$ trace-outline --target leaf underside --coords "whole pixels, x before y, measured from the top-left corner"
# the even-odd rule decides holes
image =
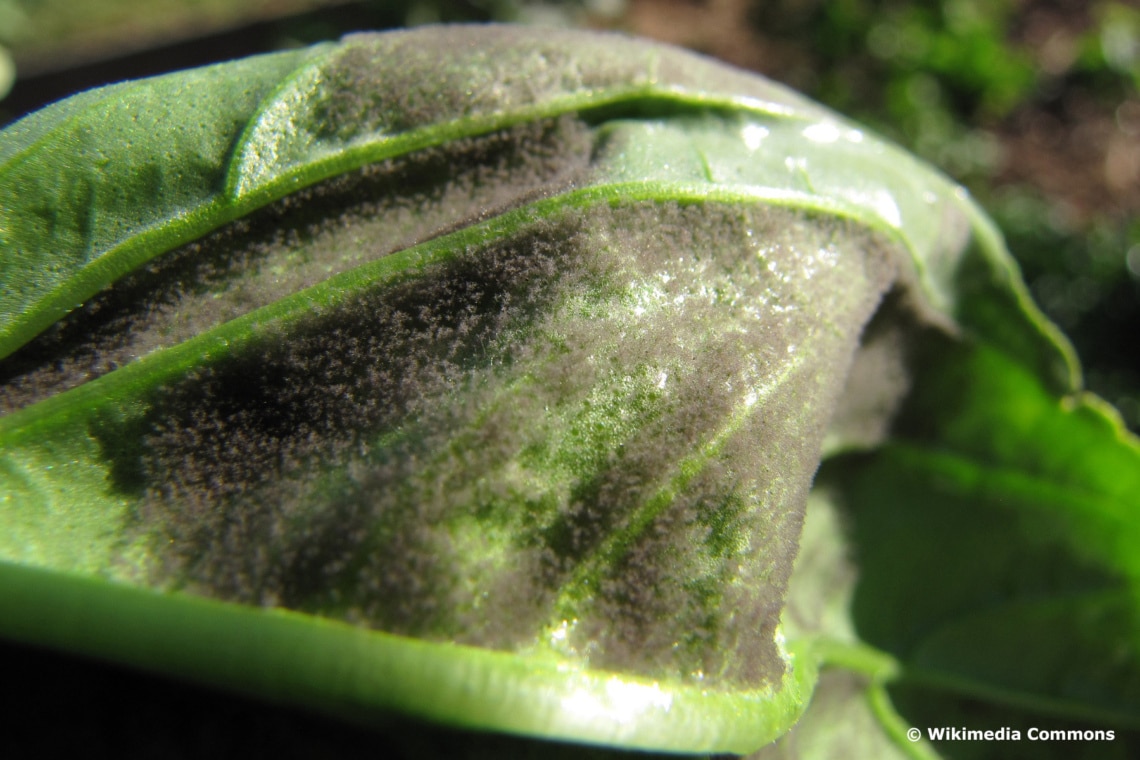
[[[1140,454],[1109,411],[1082,396],[1071,349],[1031,303],[993,227],[955,185],[893,148],[779,86],[674,49],[607,35],[494,27],[446,27],[376,35],[95,90],[41,111],[0,136],[0,578],[0,633],[372,722],[391,711],[466,727],[672,752],[749,752],[787,732],[807,706],[821,664],[820,695],[797,731],[767,750],[785,758],[825,755],[860,725],[867,754],[933,757],[930,744],[909,745],[883,685],[890,679],[1124,727],[1140,712],[1140,624],[1136,619]],[[826,454],[800,555],[795,559],[812,477]],[[1028,647],[1028,630],[1060,632]]]

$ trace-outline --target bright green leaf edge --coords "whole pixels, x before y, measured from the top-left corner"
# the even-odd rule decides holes
[[[1118,414],[1105,402],[1086,393],[1059,397],[1047,391],[1026,369],[991,347],[966,344],[960,352],[944,355],[926,371],[958,390],[961,399],[955,402],[935,391],[927,403],[941,406],[940,435],[918,441],[896,436],[859,468],[863,497],[874,502],[889,498],[891,483],[900,476],[923,481],[934,491],[951,483],[964,494],[985,493],[989,498],[1038,505],[1043,515],[1067,516],[1070,551],[1089,560],[1095,558],[1120,574],[1120,583],[1080,594],[1030,595],[998,605],[984,604],[934,623],[908,649],[884,651],[857,639],[849,611],[835,618],[838,610],[848,610],[859,580],[818,576],[821,534],[816,529],[810,550],[813,572],[802,571],[799,557],[789,593],[792,606],[807,599],[828,599],[817,629],[785,625],[793,646],[814,656],[821,673],[833,668],[857,674],[868,680],[865,694],[881,728],[905,756],[919,758],[939,757],[926,742],[911,743],[905,734],[908,725],[893,707],[884,687],[903,684],[978,700],[999,711],[1007,709],[1134,730],[1140,727],[1133,697],[1110,689],[1095,699],[992,677],[985,668],[986,630],[996,627],[1022,635],[1028,649],[1036,638],[1050,636],[1052,628],[1024,621],[1071,616],[1087,600],[1119,610],[1140,610],[1140,569],[1136,553],[1140,499],[1140,441],[1125,428]],[[1045,648],[1058,661],[1078,656],[1083,667],[1119,675],[1114,685],[1133,683],[1140,629],[1118,629],[1119,637],[1099,645],[1106,647],[1105,658],[1060,642]],[[842,488],[829,473],[808,505],[808,524],[836,509],[823,494]],[[834,517],[827,533],[831,552],[843,557],[850,551]],[[896,536],[888,539],[883,552],[896,553]],[[1113,651],[1118,658],[1133,653],[1128,665],[1111,660]],[[1065,441],[1059,452],[1049,446],[1058,440]],[[951,540],[939,532],[931,540]],[[909,585],[926,588],[920,579]]]
[[[271,701],[307,707],[375,726],[393,718],[391,711],[449,725],[596,744],[685,753],[714,752],[748,753],[775,739],[797,720],[808,700],[817,675],[811,658],[788,652],[790,665],[781,684],[768,690],[726,692],[574,667],[551,656],[518,655],[445,643],[429,643],[281,610],[263,610],[184,595],[172,595],[60,573],[0,563],[0,608],[22,612],[0,618],[0,633],[14,640],[55,647],[252,695]]]
[[[1117,577],[1114,583],[1056,594],[1028,594],[998,603],[989,599],[933,619],[916,639],[901,650],[881,651],[867,645],[827,640],[827,632],[791,635],[796,646],[820,652],[819,667],[837,667],[866,675],[875,684],[898,683],[966,697],[1002,708],[1135,730],[1140,727],[1136,706],[1136,655],[1140,650],[1140,629],[1135,625],[1140,604],[1140,565],[1136,551],[1140,533],[1140,443],[1108,404],[1089,393],[1059,397],[1047,391],[1025,368],[989,346],[967,345],[924,370],[957,389],[961,399],[932,392],[926,404],[941,406],[936,436],[917,440],[897,436],[859,465],[859,497],[867,505],[891,500],[891,485],[899,479],[918,481],[933,491],[949,489],[963,498],[1033,505],[1064,539],[1066,552]],[[1109,607],[1132,622],[1117,626],[1111,639],[1068,640],[1047,621],[1077,618],[1090,609]],[[1025,664],[1029,679],[996,677],[988,668],[987,645],[1005,635],[999,646],[1016,646],[1020,640],[1035,662],[1048,662],[1038,674]],[[1061,690],[1063,679],[1050,667],[1074,660],[1084,672],[1116,675],[1102,692],[1089,692],[1086,684]],[[939,587],[913,580],[904,583],[911,591],[939,597]],[[893,536],[881,550],[885,555],[902,552]],[[927,538],[941,544],[955,539],[938,530]],[[1054,634],[1063,637],[1041,648],[1040,639]],[[969,514],[962,514],[962,532],[970,535]],[[1005,575],[992,578],[993,588],[1004,588]],[[890,607],[896,620],[906,616],[900,608]],[[844,488],[824,475],[828,488]],[[914,501],[899,506],[910,514]],[[1027,510],[1020,519],[1034,520]],[[882,723],[889,730],[889,714]]]
[[[944,480],[984,493],[989,497],[1042,505],[1042,511],[1071,515],[1074,549],[1100,558],[1121,573],[1121,585],[1057,596],[1027,597],[967,611],[927,631],[908,654],[875,671],[853,666],[841,656],[823,656],[820,663],[846,666],[853,669],[986,701],[1064,718],[1080,718],[1135,730],[1140,728],[1140,717],[1131,705],[1094,704],[1074,697],[1034,692],[1014,685],[990,682],[962,669],[979,666],[969,657],[958,656],[962,641],[972,641],[985,626],[1017,624],[1030,613],[1045,613],[1054,608],[1065,608],[1070,616],[1084,601],[1113,603],[1120,609],[1132,609],[1133,620],[1140,610],[1140,566],[1135,548],[1140,545],[1140,513],[1136,509],[1140,495],[1132,476],[1138,469],[1125,469],[1120,493],[1104,493],[1085,485],[1065,482],[999,463],[983,462],[978,456],[901,441],[891,442],[875,455],[887,471],[904,471],[933,481]],[[1073,404],[1058,400],[1054,412],[1062,422],[1085,431],[1074,430],[1074,436],[1094,430],[1103,438],[1099,450],[1123,467],[1140,468],[1140,440],[1128,432],[1114,411],[1095,397],[1085,397]],[[1140,628],[1133,625],[1130,653],[1140,653]],[[1035,633],[1026,626],[1026,637]],[[844,653],[846,644],[835,649]]]

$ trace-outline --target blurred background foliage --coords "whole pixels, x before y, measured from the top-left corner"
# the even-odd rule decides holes
[[[939,166],[970,189],[1002,226],[1038,302],[1073,340],[1085,365],[1087,386],[1116,405],[1134,431],[1140,425],[1140,251],[1140,6],[1118,0],[583,0],[559,3],[523,0],[169,0],[0,0],[0,94],[0,125],[53,100],[99,84],[335,38],[348,31],[389,28],[435,22],[495,20],[623,30],[689,47],[786,83],[876,129]]]

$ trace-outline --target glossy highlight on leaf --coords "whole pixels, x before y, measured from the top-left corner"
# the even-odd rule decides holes
[[[613,35],[458,25],[372,35],[90,91],[40,111],[0,134],[0,574],[1,634],[377,724],[394,713],[469,728],[635,749],[748,753],[789,732],[821,689],[802,725],[767,751],[811,755],[844,740],[815,734],[834,717],[879,725],[866,746],[929,758],[932,748],[909,745],[886,688],[899,679],[1125,724],[1135,702],[1137,509],[1137,445],[1098,404],[1079,395],[1079,372],[1068,344],[1034,307],[993,225],[956,185],[891,145],[775,84],[676,49]],[[998,534],[1033,557],[1040,511],[1086,596],[1058,602],[1047,584],[996,609],[976,603],[1012,583],[1003,566],[987,564],[935,599],[909,597],[933,586],[919,538],[965,501],[988,506],[939,546],[967,548]],[[1025,629],[1045,622],[1068,633],[1055,647],[1024,648]],[[914,521],[915,552],[896,551],[892,527]],[[1116,681],[1096,649],[1109,639],[1123,655]],[[1056,673],[1092,674],[1057,692]],[[995,647],[964,645],[984,629]],[[1064,621],[1098,618],[1088,631]]]

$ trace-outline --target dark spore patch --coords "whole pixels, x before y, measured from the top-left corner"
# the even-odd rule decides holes
[[[624,546],[619,558],[592,579],[592,600],[575,611],[578,624],[567,640],[599,667],[631,670],[663,677],[752,684],[777,682],[784,672],[773,639],[802,521],[802,509],[819,457],[819,449],[860,333],[895,274],[891,250],[881,241],[842,223],[773,210],[737,211],[700,206],[658,210],[654,243],[640,242],[645,271],[655,271],[672,256],[687,262],[669,268],[665,304],[684,296],[684,320],[662,319],[660,333],[645,327],[645,337],[622,349],[626,362],[640,349],[678,362],[661,384],[670,391],[659,404],[661,415],[649,419],[623,447],[621,459],[586,483],[589,493],[556,521],[550,543],[557,558],[588,562],[598,542],[627,519],[631,509],[668,492],[669,504]],[[684,457],[692,457],[724,432],[695,477],[662,490]],[[608,492],[596,486],[609,478],[618,486]],[[696,293],[714,294],[701,304]],[[738,427],[725,427],[740,414]],[[627,221],[616,229],[637,228]]]
[[[454,258],[386,284],[270,334],[239,355],[207,365],[152,397],[141,454],[115,471],[142,474],[145,486],[136,528],[152,542],[156,584],[250,603],[288,607],[407,635],[508,650],[534,646],[545,630],[575,619],[565,642],[594,666],[664,677],[753,685],[778,682],[784,667],[773,639],[805,503],[825,431],[861,331],[895,272],[885,243],[852,225],[781,209],[645,202],[575,211],[515,233],[513,239],[457,251]],[[577,577],[590,587],[585,597],[564,596]]]
[[[95,415],[89,423],[87,432],[99,446],[102,460],[109,464],[109,486],[121,495],[137,499],[144,495],[148,482],[147,475],[144,469],[145,437],[151,432],[151,422],[142,416],[135,416],[124,419],[117,414],[104,412]]]
[[[314,579],[335,588],[329,577],[352,569],[350,545],[385,527],[364,528],[365,517],[376,518],[370,505],[354,495],[359,490],[352,479],[314,484],[306,476],[313,466],[367,451],[378,434],[390,433],[397,456],[382,452],[372,466],[390,483],[415,475],[415,462],[430,446],[416,430],[415,419],[436,414],[444,399],[468,386],[474,369],[510,361],[510,346],[557,293],[560,273],[582,273],[582,267],[565,260],[573,251],[550,241],[572,241],[571,231],[549,223],[506,244],[460,254],[457,260],[353,300],[350,304],[310,318],[300,326],[262,341],[256,349],[203,368],[153,398],[142,466],[150,486],[142,512],[143,523],[158,522],[175,547],[171,570],[225,598],[298,606],[311,602]],[[411,574],[420,584],[430,572],[436,548],[393,511],[379,522],[390,524],[393,561],[417,564]],[[386,578],[398,575],[391,566],[382,571],[377,592],[394,602],[386,611],[400,607]],[[320,509],[313,509],[314,488],[319,491]]]
[[[370,165],[292,195],[200,239],[161,256],[107,288],[19,350],[0,361],[0,414],[5,414],[100,376],[157,349],[167,347],[349,268],[454,229],[459,220],[473,221],[567,187],[579,178],[588,163],[593,142],[588,127],[568,115],[556,120],[534,122]]]
[[[249,264],[226,243],[246,233],[251,227],[251,221],[241,221],[214,235],[157,259],[144,269],[125,277],[92,298],[17,351],[0,361],[0,413],[7,413],[112,371],[137,357],[137,349],[132,350],[147,322],[188,296],[198,296],[209,291],[215,284],[236,276]]]
[[[616,38],[567,30],[545,29],[539,35],[527,27],[493,26],[442,26],[379,34],[367,33],[348,35],[334,58],[324,66],[324,83],[314,105],[313,129],[322,137],[346,141],[364,132],[398,133],[466,118],[486,118],[530,106],[540,108],[567,96],[624,86],[649,80],[652,65],[663,51],[621,37],[621,47],[615,49]],[[636,45],[639,54],[630,55]]]

